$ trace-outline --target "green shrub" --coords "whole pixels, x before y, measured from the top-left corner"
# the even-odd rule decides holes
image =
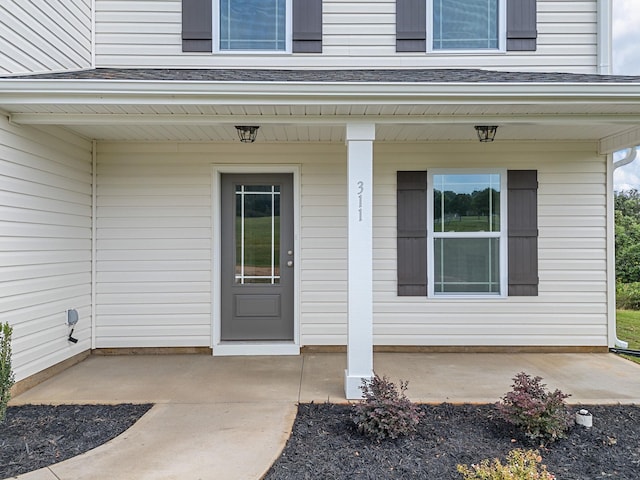
[[[492,463],[487,459],[482,461],[479,465],[472,465],[469,467],[466,465],[458,465],[456,470],[463,475],[464,480],[554,480],[555,476],[547,471],[546,466],[541,464],[542,459],[537,451],[516,449],[509,452],[507,456],[507,461],[506,465],[502,465],[498,459],[494,459]]]
[[[14,379],[11,362],[11,358],[12,354],[11,349],[11,343],[12,329],[10,325],[6,322],[0,326],[0,422],[5,421],[7,405],[10,398],[10,390],[14,383]]]
[[[557,389],[553,392],[547,392],[545,384],[541,384],[542,377],[532,377],[520,371],[514,378],[513,390],[505,394],[501,401],[496,404],[498,410],[503,418],[508,422],[523,430],[526,436],[536,441],[551,442],[564,437],[574,421],[568,410],[564,400],[570,396]]]
[[[360,388],[363,392],[363,400],[354,405],[354,421],[360,433],[381,440],[389,438],[394,439],[402,435],[407,435],[415,432],[423,413],[416,404],[412,403],[405,395],[409,383],[400,381],[399,388],[385,377],[381,378],[376,374],[371,381],[363,380],[363,384]]]
[[[640,282],[636,282],[632,283],[616,283],[616,305],[618,309],[635,310],[640,310]]]

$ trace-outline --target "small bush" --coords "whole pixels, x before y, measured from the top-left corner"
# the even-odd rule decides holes
[[[418,406],[414,404],[406,397],[405,392],[408,387],[408,382],[400,382],[399,388],[385,377],[380,378],[377,374],[371,381],[363,380],[363,384],[360,388],[363,392],[363,400],[354,405],[354,421],[360,433],[381,440],[389,438],[394,439],[402,435],[408,435],[415,432],[423,413]]]
[[[542,459],[537,451],[516,449],[509,452],[507,456],[507,461],[506,465],[502,465],[498,459],[494,459],[492,463],[488,459],[483,461],[478,465],[472,465],[469,467],[466,465],[458,465],[456,470],[463,475],[464,480],[554,480],[555,476],[547,471],[546,466],[541,464]]]
[[[618,282],[616,285],[616,306],[618,309],[635,310],[640,310],[640,282],[628,283],[622,283]]]
[[[541,384],[542,377],[532,377],[521,371],[514,378],[513,390],[504,395],[501,402],[496,403],[497,409],[505,420],[523,430],[526,436],[533,440],[545,442],[552,442],[557,439],[565,437],[567,431],[574,422],[566,406],[565,399],[570,396],[557,389],[553,392],[547,392],[545,384]]]
[[[11,346],[12,327],[6,322],[0,325],[0,422],[5,420],[7,407],[10,397],[10,390],[14,383],[14,378],[12,368],[11,359],[12,355]]]

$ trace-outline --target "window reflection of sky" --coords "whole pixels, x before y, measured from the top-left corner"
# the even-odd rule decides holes
[[[500,191],[500,174],[450,174],[448,175],[434,175],[434,189],[442,191],[451,191],[455,193],[463,193],[470,194],[476,191],[481,191],[490,188],[498,192]]]
[[[286,49],[286,1],[282,0],[220,0],[220,50],[272,50],[281,51]]]

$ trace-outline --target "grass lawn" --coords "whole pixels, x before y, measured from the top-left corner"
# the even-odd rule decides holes
[[[629,342],[629,349],[640,350],[640,311],[626,310],[617,310],[617,338]],[[640,357],[626,357],[636,362],[640,363]]]
[[[245,250],[245,265],[261,267],[267,267],[271,265],[272,245],[272,232],[274,237],[273,239],[276,256],[275,261],[277,266],[279,263],[280,229],[280,216],[274,217],[273,233],[272,230],[272,220],[271,216],[265,216],[263,217],[249,217],[245,218],[245,230],[244,234]],[[241,230],[241,224],[238,220],[236,223],[236,262],[240,262],[242,237]]]
[[[444,224],[444,232],[481,232],[490,231],[489,221],[494,222],[493,231],[500,231],[500,216],[495,216],[491,217],[485,216],[461,216],[451,219],[445,219]],[[434,227],[436,231],[441,231],[441,220],[437,219],[434,222]]]

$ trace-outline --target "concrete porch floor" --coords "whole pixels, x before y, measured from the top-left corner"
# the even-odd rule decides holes
[[[281,452],[291,429],[298,402],[345,402],[343,384],[346,354],[313,354],[289,357],[214,357],[202,355],[126,356],[93,356],[13,399],[10,404],[155,403],[154,407],[128,431],[104,445],[77,457],[19,477],[23,480],[143,479],[259,479]],[[640,404],[640,366],[610,354],[517,354],[377,353],[374,359],[375,372],[396,381],[409,380],[408,397],[417,402],[485,403],[497,401],[510,388],[513,376],[520,371],[541,376],[550,389],[558,388],[571,395],[569,403]]]

